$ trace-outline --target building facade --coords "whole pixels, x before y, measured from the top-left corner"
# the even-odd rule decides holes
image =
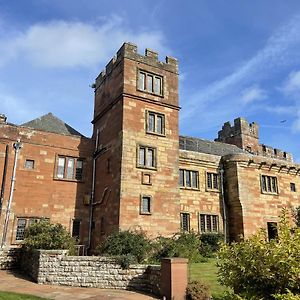
[[[157,52],[147,49],[143,55],[138,54],[136,45],[125,43],[96,79],[92,138],[87,138],[51,114],[46,115],[19,126],[9,123],[2,114],[0,120],[0,159],[1,193],[0,236],[3,246],[21,244],[24,238],[24,230],[33,222],[46,218],[55,223],[62,223],[82,244],[93,250],[107,235],[117,230],[143,230],[151,237],[162,235],[169,236],[181,230],[201,232],[225,232],[228,239],[238,239],[240,235],[249,236],[261,228],[267,229],[271,237],[283,207],[293,208],[300,205],[299,188],[300,165],[293,163],[291,154],[259,143],[259,126],[255,123],[248,123],[244,118],[237,118],[232,125],[227,121],[219,132],[216,141],[211,141],[179,135],[178,126],[179,113],[178,86],[178,61],[168,56],[164,62],[159,61]],[[18,139],[23,144],[16,159],[13,145]],[[14,161],[16,161],[16,181],[10,179],[14,169]]]

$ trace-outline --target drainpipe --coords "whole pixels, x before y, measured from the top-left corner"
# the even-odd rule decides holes
[[[224,191],[224,186],[225,182],[224,177],[224,167],[222,163],[220,166],[220,175],[221,185],[220,183],[221,193],[222,206],[223,212],[223,219],[224,237],[224,241],[226,244],[227,240],[227,218],[226,205]]]
[[[99,129],[97,129],[96,134],[95,150],[93,156],[92,176],[92,181],[91,196],[89,206],[89,220],[88,239],[88,243],[87,252],[91,247],[91,237],[92,233],[93,213],[93,207],[95,191],[96,171],[96,162],[97,158],[96,154],[98,149],[99,135]]]
[[[19,152],[23,145],[22,144],[20,141],[20,139],[18,139],[13,145],[15,152],[14,160],[13,171],[10,188],[10,193],[7,207],[5,220],[3,234],[1,246],[2,249],[6,244],[6,239],[8,227],[10,213],[11,209],[11,205],[13,200],[14,187],[16,179],[16,174],[17,162],[19,154]]]
[[[5,187],[7,171],[8,159],[9,150],[9,146],[7,145],[6,144],[5,158],[3,172],[2,181],[0,197],[0,216],[1,218],[2,206],[4,198]]]

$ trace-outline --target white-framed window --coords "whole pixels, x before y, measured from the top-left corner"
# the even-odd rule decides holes
[[[199,175],[198,171],[197,171],[181,169],[179,171],[179,181],[180,187],[184,188],[197,189],[199,188]]]
[[[83,160],[79,158],[70,157],[62,156],[58,156],[57,160],[56,175],[55,177],[59,179],[80,180],[84,179],[83,178]]]
[[[185,231],[189,232],[190,230],[190,214],[185,212],[181,213],[180,214],[181,226],[181,230],[184,231]]]
[[[273,176],[263,175],[261,175],[261,189],[263,193],[267,193],[278,194],[278,190],[277,177]]]
[[[147,111],[146,118],[146,132],[149,133],[161,135],[164,135],[165,133],[165,116],[162,114],[150,111]]]
[[[152,212],[152,197],[148,195],[143,195],[141,196],[140,209],[140,213],[143,214],[151,214]]]
[[[219,190],[219,175],[217,173],[207,172],[206,175],[206,179],[207,189],[214,190]]]
[[[218,215],[204,214],[199,214],[199,231],[202,233],[208,233],[215,232],[219,232],[219,220]]]
[[[138,167],[154,169],[156,168],[156,149],[152,147],[139,145],[138,148],[138,161],[137,163]]]
[[[161,96],[163,95],[163,77],[159,75],[147,72],[147,71],[142,70],[138,70],[138,82],[137,87],[138,85],[138,90],[144,91],[150,93]]]

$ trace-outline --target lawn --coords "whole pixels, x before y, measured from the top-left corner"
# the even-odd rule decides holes
[[[201,280],[204,282],[208,283],[211,288],[212,294],[214,297],[214,299],[222,294],[227,290],[229,290],[229,289],[219,284],[217,280],[217,272],[216,259],[209,259],[208,262],[202,263],[193,263],[189,265],[189,280]]]
[[[33,295],[21,294],[9,292],[1,292],[0,290],[0,300],[47,300],[47,299],[34,296]]]

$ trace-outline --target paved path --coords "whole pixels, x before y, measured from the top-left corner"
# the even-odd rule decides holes
[[[92,300],[102,299],[107,300],[144,300],[157,299],[150,296],[139,293],[129,291],[117,290],[112,290],[92,288],[68,287],[63,286],[43,285],[39,285],[30,281],[24,276],[14,272],[4,271],[0,271],[0,291],[7,291],[26,294],[30,294],[50,299],[63,300],[81,300],[85,299]]]

